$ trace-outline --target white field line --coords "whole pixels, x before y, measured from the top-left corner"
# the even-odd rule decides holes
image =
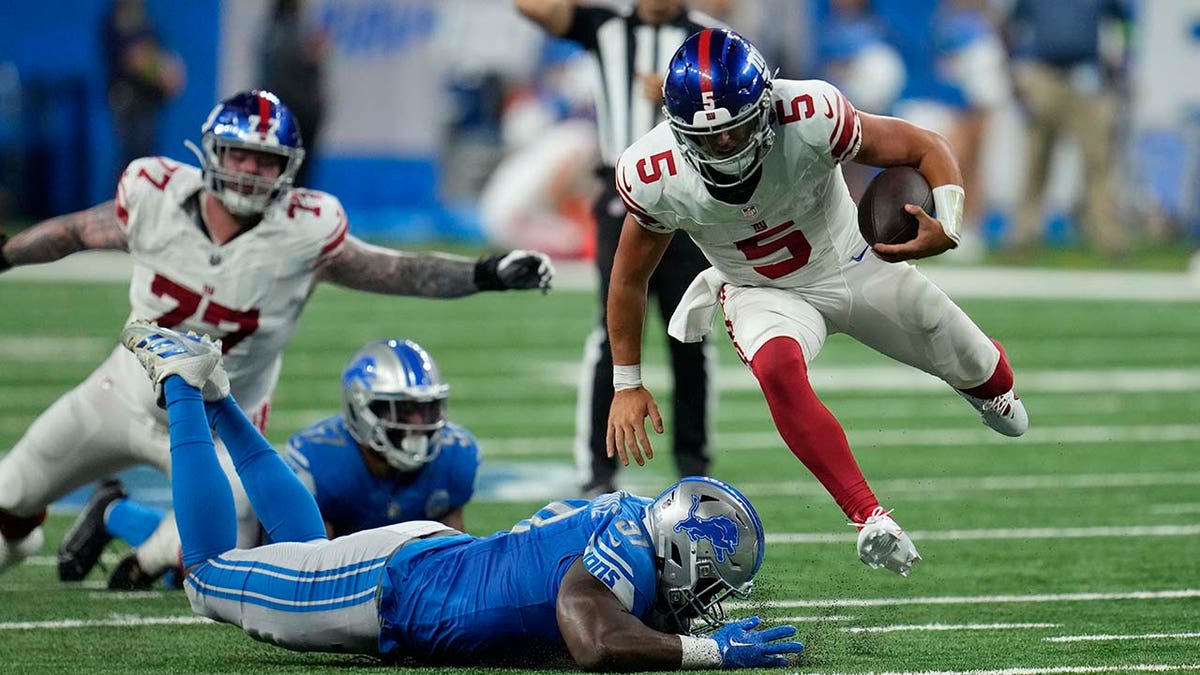
[[[1169,391],[1195,392],[1200,389],[1200,367],[1180,368],[1020,369],[1016,371],[1016,386],[1020,393],[1103,392],[1146,392]],[[941,380],[921,371],[900,364],[852,366],[823,365],[818,359],[809,372],[810,382],[818,393],[867,391],[882,392],[900,391],[905,393],[946,391],[950,388]],[[721,391],[758,391],[758,383],[748,369],[739,365],[726,365],[718,368],[714,380]],[[533,371],[540,382],[549,379],[561,386],[577,386],[580,365],[576,362],[546,362]],[[653,391],[669,391],[671,382],[666,364],[642,364],[642,375],[647,387]]]
[[[1056,299],[1131,299],[1176,302],[1200,301],[1200,284],[1185,272],[1091,271],[1009,267],[999,268],[937,265],[921,265],[922,272],[953,297]],[[112,251],[88,251],[73,255],[52,264],[17,268],[6,273],[12,280],[49,281],[128,282],[132,266],[128,254]],[[556,261],[555,289],[559,291],[592,291],[597,281],[593,262],[588,261]]]
[[[1107,635],[1101,634],[1046,637],[1043,641],[1058,643],[1096,641],[1152,640],[1163,639],[1193,639],[1200,638],[1200,632],[1183,632],[1179,633],[1156,633],[1121,635]]]
[[[905,605],[963,605],[986,604],[1078,602],[1130,600],[1166,600],[1200,598],[1200,589],[1180,589],[1163,591],[1138,591],[1102,593],[1094,592],[1051,594],[1020,594],[961,596],[937,596],[870,598],[840,598],[797,600],[757,601],[752,602],[740,601],[729,603],[727,609],[777,608],[782,609],[848,607],[887,607]]]
[[[18,622],[6,622],[0,623],[0,630],[34,630],[84,628],[99,627],[124,627],[174,625],[192,625],[216,623],[210,619],[197,616],[173,616],[155,617],[123,616],[115,615],[111,618],[98,620],[65,619],[61,620]]]
[[[926,531],[909,531],[909,535],[916,541],[953,541],[976,540],[1103,538],[1150,537],[1192,536],[1200,535],[1200,525],[1159,525],[1159,526],[1039,528],[985,529]],[[855,540],[856,534],[852,531],[848,533],[778,533],[766,535],[766,541],[771,544],[784,545],[841,543]]]
[[[915,429],[894,428],[873,430],[847,429],[848,439],[852,447],[939,447],[964,445],[1065,444],[1187,442],[1200,441],[1200,424],[1106,426],[1100,425],[1041,426],[1035,423],[1024,436],[1014,439],[1001,436],[980,426]],[[543,436],[481,439],[480,446],[487,456],[545,456],[556,455],[569,458],[573,440],[572,436]],[[717,433],[713,445],[722,450],[756,450],[783,447],[783,442],[776,431]],[[661,438],[656,436],[650,442],[661,444]]]
[[[902,479],[884,479],[872,482],[876,490],[888,493],[943,493],[957,491],[1016,491],[1200,485],[1200,472],[1147,472],[1143,473],[1082,474],[1060,474]],[[806,474],[801,474],[805,479],[796,478],[789,481],[751,482],[738,483],[739,490],[751,496],[795,496],[807,494],[826,495],[824,488],[814,481],[806,479]]]
[[[1101,673],[1158,672],[1200,672],[1200,663],[1193,664],[1134,664],[1105,666],[1020,667],[986,670],[942,671],[872,671],[849,673],[806,671],[803,675],[1065,675]]]
[[[0,337],[0,361],[7,361],[24,363],[34,361],[85,361],[97,363],[115,347],[115,340],[104,338],[85,338],[43,335],[15,336],[9,335]]]
[[[1156,504],[1150,506],[1150,513],[1161,515],[1169,515],[1196,514],[1200,513],[1200,502],[1194,503]]]
[[[930,624],[906,624],[875,626],[860,626],[842,627],[837,630],[849,633],[865,633],[918,632],[965,631],[1000,630],[1046,628],[1058,628],[1061,624],[1051,623],[989,623],[955,624],[932,623]]]
[[[772,617],[764,617],[763,621],[778,623],[819,623],[827,621],[834,622],[848,621],[855,620],[857,616],[841,615],[818,616],[808,615],[800,615],[796,616]]]

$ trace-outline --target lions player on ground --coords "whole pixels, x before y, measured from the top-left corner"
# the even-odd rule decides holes
[[[271,395],[280,371],[282,352],[317,281],[328,281],[350,288],[394,295],[458,297],[484,290],[548,288],[553,271],[544,254],[520,251],[475,260],[438,254],[414,255],[366,244],[349,235],[346,215],[334,195],[290,186],[304,155],[296,121],[284,104],[268,91],[242,92],[216,105],[202,126],[201,169],[158,157],[138,159],[123,172],[114,201],[40,223],[0,245],[0,271],[18,265],[49,262],[83,249],[126,249],[134,259],[130,298],[134,316],[156,318],[159,324],[219,335],[223,339],[232,387],[260,428],[266,423]],[[118,348],[86,381],[51,405],[0,463],[0,571],[39,549],[45,506],[76,487],[138,462],[169,470],[166,421],[143,386],[132,386],[141,375],[134,359]],[[252,543],[255,529],[248,526],[244,543]]]
[[[609,417],[608,452],[640,464],[653,453],[643,422],[648,415],[659,434],[664,430],[654,399],[641,383],[639,366],[647,280],[677,229],[694,239],[714,266],[694,281],[671,322],[670,334],[688,342],[708,333],[718,304],[737,352],[758,379],[779,432],[790,449],[823,484],[850,520],[860,526],[859,559],[904,575],[920,557],[907,536],[879,504],[854,460],[842,428],[813,392],[806,371],[830,332],[844,332],[875,350],[941,378],[968,400],[990,428],[1011,437],[1023,434],[1029,421],[1013,387],[1013,375],[1005,354],[945,294],[904,260],[940,254],[956,245],[963,209],[961,175],[947,142],[938,135],[898,119],[858,113],[834,86],[822,81],[773,80],[760,53],[731,30],[706,30],[689,37],[672,58],[664,85],[666,121],[628,148],[617,165],[617,189],[629,208],[614,266],[608,308],[616,393]],[[897,245],[876,244],[871,255],[856,226],[856,212],[839,165],[851,160],[878,167],[905,165],[919,169],[932,187],[938,221],[911,203],[904,208],[920,220],[915,240]]]
[[[283,458],[315,497],[330,538],[410,520],[435,520],[460,531],[464,530],[464,507],[471,497],[482,454],[470,431],[445,419],[449,389],[432,357],[418,344],[409,340],[388,339],[370,342],[354,354],[342,374],[342,414],[314,423],[290,437]],[[149,589],[164,572],[179,565],[179,540],[174,527],[162,529],[165,535],[151,536],[164,513],[126,498],[123,490],[107,481],[98,488],[65,536],[58,555],[60,575],[80,579],[96,564],[104,547],[116,536],[136,547],[114,569],[107,582],[111,590]]]
[[[511,529],[478,539],[434,521],[416,521],[372,529],[328,541],[316,502],[231,397],[216,344],[143,323],[132,323],[122,333],[122,341],[143,364],[167,406],[174,476],[172,488],[187,575],[185,588],[195,613],[241,627],[251,637],[295,650],[351,652],[443,662],[478,663],[495,659],[545,661],[568,655],[591,670],[649,670],[787,666],[787,654],[803,650],[791,625],[757,630],[758,617],[723,624],[722,600],[730,596],[747,597],[763,559],[765,540],[761,521],[746,497],[717,479],[685,477],[653,501],[618,491],[594,499],[553,503]],[[277,544],[237,550],[233,496],[215,454],[211,426],[223,439],[262,524]],[[694,618],[718,629],[708,637],[687,634]]]

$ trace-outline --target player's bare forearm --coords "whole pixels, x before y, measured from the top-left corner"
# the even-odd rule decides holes
[[[51,218],[35,225],[12,237],[3,247],[4,258],[13,266],[51,262],[82,250],[100,249],[127,250],[127,239],[117,220],[115,201],[111,200],[85,210]]]
[[[897,118],[873,115],[860,112],[862,143],[854,161],[876,167],[909,166],[918,169],[932,187],[943,185],[962,185],[962,174],[952,148],[946,138],[938,133]]]
[[[642,328],[646,311],[648,283],[673,235],[650,232],[637,223],[633,216],[626,215],[611,274],[606,309],[610,344],[615,365],[639,364],[642,338]]]
[[[557,623],[572,658],[585,670],[596,671],[677,670],[681,667],[682,647],[678,636],[654,630],[628,612],[609,588],[587,572],[581,558],[575,561],[562,580],[556,602]]]
[[[439,253],[415,254],[368,244],[354,237],[347,237],[342,250],[321,272],[321,279],[349,288],[382,294],[446,298],[461,297],[479,292],[474,280],[475,261],[464,257]]]

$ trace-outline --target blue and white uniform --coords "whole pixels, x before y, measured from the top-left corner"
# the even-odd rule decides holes
[[[431,443],[436,450],[436,457],[418,471],[381,478],[371,473],[362,459],[356,442],[347,429],[344,418],[339,415],[315,423],[295,434],[288,441],[285,460],[315,497],[322,515],[339,535],[411,520],[438,520],[467,503],[473,495],[475,479],[481,462],[481,454],[475,438],[462,426],[448,423],[434,434]]]
[[[512,528],[480,539],[430,521],[414,521],[356,533],[339,539],[274,544],[253,549],[232,549],[194,567],[185,587],[194,612],[242,627],[251,637],[292,649],[375,653],[443,661],[471,660],[507,649],[519,638],[523,650],[562,649],[563,641],[556,622],[556,600],[561,580],[574,562],[582,557],[588,571],[607,586],[632,615],[645,620],[654,604],[658,573],[644,515],[651,500],[617,491],[594,499],[554,502]]]

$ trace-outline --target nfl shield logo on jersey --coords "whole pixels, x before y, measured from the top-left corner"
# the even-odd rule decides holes
[[[756,205],[751,204],[742,208],[741,212],[744,217],[751,218],[758,216],[758,211]]]

